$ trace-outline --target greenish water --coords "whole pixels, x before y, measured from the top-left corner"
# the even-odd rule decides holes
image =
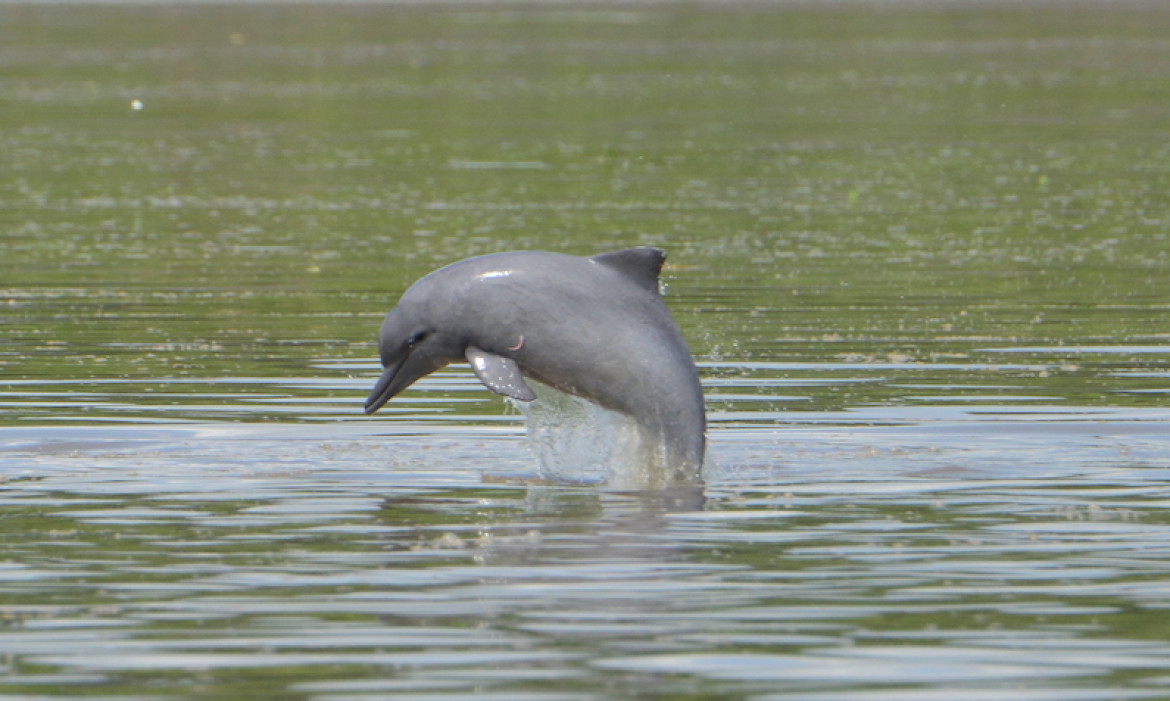
[[[709,4],[106,6],[0,5],[0,698],[439,699],[1123,699],[1168,697],[1170,393],[1170,8],[1157,3]],[[712,456],[705,507],[685,508],[587,489],[526,485],[536,469],[518,417],[459,367],[430,379],[370,419],[360,407],[376,375],[376,328],[405,286],[436,266],[482,252],[537,248],[587,255],[637,244],[668,250],[667,299],[700,364],[710,409]]]

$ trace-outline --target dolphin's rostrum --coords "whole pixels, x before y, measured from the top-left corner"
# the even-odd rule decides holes
[[[365,412],[372,413],[424,375],[465,358],[483,384],[496,393],[527,402],[537,398],[525,377],[631,417],[660,453],[663,470],[645,486],[698,483],[705,450],[705,416],[702,392],[693,359],[659,292],[658,276],[666,256],[660,249],[643,247],[586,257],[535,251],[503,253],[465,259],[428,274],[409,288],[381,326],[379,348],[384,371],[366,402]]]

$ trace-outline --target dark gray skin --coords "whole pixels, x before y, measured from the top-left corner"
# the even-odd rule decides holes
[[[451,363],[467,360],[481,381],[493,391],[525,402],[536,398],[525,377],[632,417],[646,433],[663,444],[667,471],[662,484],[698,484],[705,451],[705,416],[703,395],[693,359],[659,292],[659,274],[666,255],[656,248],[634,248],[587,258],[539,251],[503,253],[466,259],[426,275],[406,291],[381,328],[379,347],[384,371],[366,402],[365,411],[371,414],[417,380]]]

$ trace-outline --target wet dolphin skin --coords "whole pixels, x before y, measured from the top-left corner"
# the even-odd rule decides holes
[[[364,406],[370,414],[422,377],[451,363],[466,360],[483,384],[495,392],[524,402],[536,397],[526,377],[629,416],[661,449],[665,471],[658,485],[697,483],[703,463],[706,424],[702,392],[693,359],[659,292],[659,274],[666,256],[657,248],[634,248],[588,257],[537,251],[501,253],[466,259],[430,273],[409,288],[381,326],[379,349],[384,370]]]

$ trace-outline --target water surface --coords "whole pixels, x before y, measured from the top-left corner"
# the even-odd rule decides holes
[[[1167,330],[1170,17],[1160,4],[1084,4],[580,5],[0,6],[0,699],[618,699],[1049,700],[1169,697],[1170,334]],[[468,255],[529,247],[584,254],[641,244],[667,248],[666,297],[698,360],[708,400],[712,462],[702,503],[543,482],[520,415],[457,367],[431,377],[371,418],[360,407],[377,374],[375,335],[382,316],[408,284],[431,268]]]

